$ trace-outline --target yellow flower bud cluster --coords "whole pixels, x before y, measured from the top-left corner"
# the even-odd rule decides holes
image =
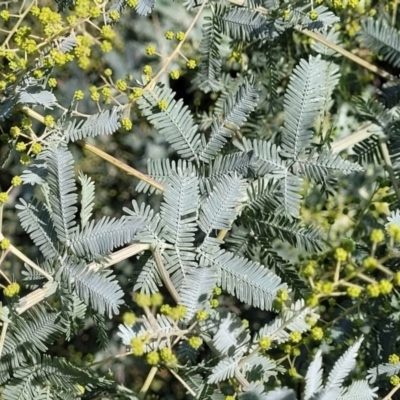
[[[149,352],[146,357],[146,360],[149,365],[156,365],[158,364],[160,360],[160,356],[159,356],[158,352],[154,351],[150,352]]]
[[[396,223],[392,223],[387,226],[387,231],[390,237],[394,238],[394,239],[396,242],[400,242],[400,226]]]
[[[208,317],[208,312],[205,310],[202,310],[198,311],[196,315],[196,319],[199,321],[203,321],[207,319]]]
[[[316,262],[313,260],[311,260],[307,265],[303,267],[301,271],[301,275],[307,278],[311,277],[315,274],[315,270]]]
[[[196,336],[192,336],[188,341],[189,346],[195,349],[198,349],[202,344],[202,340],[201,338]]]
[[[167,315],[173,319],[173,320],[177,321],[184,318],[185,317],[187,313],[187,309],[185,306],[181,305],[177,305],[176,307],[172,307],[166,304],[165,304],[161,306],[160,311],[162,314]]]
[[[22,184],[22,180],[20,176],[14,176],[11,181],[12,186],[18,186]]]
[[[293,343],[299,343],[301,341],[302,337],[301,333],[297,331],[294,331],[290,333],[290,341]]]
[[[389,356],[389,360],[388,360],[390,364],[398,364],[400,360],[399,356],[397,354],[393,354]]]
[[[380,229],[373,229],[371,233],[370,238],[373,243],[377,243],[381,242],[384,238],[384,232]]]
[[[4,20],[4,21],[8,21],[10,17],[10,14],[8,10],[2,10],[0,13],[0,18]]]
[[[360,295],[362,291],[362,289],[360,287],[356,286],[351,286],[347,288],[347,293],[349,297],[354,298],[358,298]]]
[[[392,375],[390,378],[390,383],[394,386],[396,386],[400,384],[400,377],[397,375]]]
[[[166,347],[163,347],[159,352],[160,356],[162,361],[169,364],[173,364],[177,362],[177,360],[175,354],[173,354],[170,348]]]
[[[6,297],[10,297],[11,298],[17,296],[20,291],[20,287],[18,283],[14,282],[15,283],[12,283],[5,288],[4,288],[3,292]]]
[[[122,317],[124,323],[129,326],[133,326],[134,325],[136,321],[136,317],[134,313],[132,312],[125,312]]]
[[[3,250],[5,250],[9,248],[11,244],[10,240],[6,238],[3,238],[0,242],[0,248]]]
[[[140,356],[144,354],[144,343],[142,339],[138,337],[136,337],[132,339],[130,343],[132,353],[136,356]]]
[[[264,336],[259,339],[259,345],[261,349],[266,350],[271,346],[271,342],[272,343],[270,338]]]
[[[7,202],[8,198],[9,198],[9,196],[7,192],[0,192],[0,204]]]
[[[31,148],[33,154],[37,155],[38,154],[42,151],[42,145],[39,143],[34,143]]]
[[[342,248],[340,247],[336,249],[334,255],[335,259],[342,262],[346,261],[348,254],[348,252]]]
[[[142,293],[138,293],[134,296],[134,300],[140,308],[153,306],[158,307],[162,305],[163,301],[163,296],[159,293],[155,293],[150,296],[146,294]]]
[[[322,340],[323,336],[324,336],[322,328],[318,327],[313,327],[310,332],[311,334],[311,336],[314,340],[319,341],[317,340]]]

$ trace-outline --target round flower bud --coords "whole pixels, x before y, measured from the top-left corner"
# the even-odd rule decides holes
[[[168,103],[164,100],[162,100],[158,102],[158,106],[161,111],[165,111],[167,109],[168,105]]]
[[[0,204],[7,202],[8,198],[9,198],[9,196],[7,192],[0,192]]]
[[[39,143],[34,143],[31,148],[32,149],[32,153],[36,155],[40,153],[42,150],[42,145]]]
[[[317,295],[313,294],[310,294],[310,295],[306,297],[306,305],[310,307],[315,307],[318,303],[318,299]]]
[[[373,229],[371,233],[370,238],[373,243],[377,243],[381,242],[384,238],[384,232],[380,229]]]
[[[323,332],[322,328],[318,327],[313,327],[310,332],[311,332],[311,335],[314,340],[322,340],[323,336]]]
[[[203,321],[207,319],[208,318],[208,314],[206,310],[202,310],[198,311],[196,315],[196,319],[199,321]]]
[[[157,292],[152,294],[150,300],[151,298],[151,304],[154,306],[158,307],[162,305],[163,301],[163,297],[161,293]]]
[[[156,365],[158,364],[160,360],[160,356],[159,355],[156,351],[151,351],[153,352],[149,352],[146,357],[146,360],[149,365]]]
[[[364,259],[363,264],[363,265],[366,269],[371,270],[375,269],[378,263],[376,259],[372,257],[368,257]]]
[[[187,67],[190,69],[192,69],[196,68],[196,61],[194,60],[189,60],[187,63]]]
[[[259,346],[262,347],[260,348],[265,350],[268,349],[271,345],[271,339],[267,337],[264,336],[259,339]]]
[[[392,364],[398,364],[400,360],[399,356],[397,354],[393,354],[389,356],[389,363]]]
[[[393,288],[393,284],[389,281],[385,279],[382,279],[379,283],[379,289],[381,294],[385,295],[390,294]]]
[[[0,242],[0,247],[2,250],[6,250],[10,247],[11,243],[9,239],[5,238],[3,238]]]
[[[358,298],[360,295],[362,291],[363,290],[359,287],[355,286],[351,286],[347,288],[347,293],[349,297],[354,298]]]
[[[135,301],[139,307],[150,307],[151,305],[151,300],[149,296],[143,293],[137,293],[134,300],[136,300]]]
[[[20,287],[18,283],[15,282],[13,283],[4,288],[3,292],[6,297],[10,297],[10,298],[15,296],[19,293],[20,289]]]
[[[396,375],[392,375],[390,378],[390,383],[394,386],[396,386],[400,384],[400,377]]]
[[[221,295],[222,291],[220,287],[214,287],[213,292],[214,295]]]
[[[11,181],[11,184],[14,186],[18,186],[22,184],[22,180],[20,176],[14,176]]]
[[[170,305],[167,304],[163,304],[160,308],[160,310],[161,314],[168,315],[170,314],[171,310],[172,309]]]
[[[301,341],[302,337],[301,333],[296,331],[294,331],[290,333],[290,341],[293,343],[299,343]]]
[[[188,342],[189,346],[195,349],[198,349],[202,344],[202,339],[200,337],[194,336],[188,340]]]
[[[370,297],[378,297],[380,294],[380,288],[378,284],[369,284],[366,289],[367,293]]]
[[[347,251],[340,247],[336,249],[335,252],[334,256],[336,260],[341,261],[341,262],[346,261],[348,253],[347,252]]]
[[[180,31],[176,33],[176,39],[179,41],[183,41],[185,39],[185,35],[184,32]]]
[[[170,72],[170,75],[171,79],[175,80],[179,79],[180,75],[179,71],[175,70],[174,70]]]
[[[140,356],[143,355],[144,351],[144,346],[143,342],[140,338],[136,337],[132,339],[130,343],[132,353],[136,356]]]
[[[216,299],[211,299],[210,302],[211,307],[214,308],[218,307],[219,305],[219,301]]]
[[[155,53],[155,48],[154,46],[150,46],[150,45],[146,47],[146,51],[145,49],[147,55],[150,56],[154,55]]]
[[[122,317],[125,324],[129,326],[133,326],[134,325],[136,321],[136,317],[134,313],[132,312],[125,312]]]
[[[175,36],[175,34],[171,31],[167,31],[165,34],[165,38],[168,40],[172,40]]]

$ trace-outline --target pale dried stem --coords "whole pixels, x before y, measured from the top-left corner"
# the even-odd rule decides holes
[[[49,289],[49,287],[42,287],[44,288],[37,289],[20,299],[17,307],[16,308],[17,313],[20,314],[24,313],[26,311],[37,304],[38,304],[46,298],[46,294]]]
[[[19,258],[25,263],[45,277],[49,282],[53,281],[53,277],[48,273],[41,268],[26,256],[20,251],[12,245],[10,245],[10,252]]]
[[[146,379],[144,384],[139,393],[139,399],[142,400],[144,399],[149,388],[157,372],[158,368],[157,366],[153,366],[150,371]]]
[[[0,359],[1,361],[2,352],[4,345],[6,334],[8,328],[8,324],[7,322],[3,322],[1,334],[0,339]]]
[[[31,8],[35,3],[35,1],[33,1],[21,15],[18,20],[15,24],[5,40],[2,44],[2,47],[6,48],[6,47],[8,43],[11,39],[14,34],[18,29],[21,24],[24,20],[26,16],[29,12]]]
[[[138,243],[140,244],[134,244],[130,245],[125,248],[115,252],[111,254],[111,255],[106,263],[102,265],[100,264],[92,263],[87,267],[92,270],[97,270],[103,267],[109,267],[129,258],[134,255],[138,254],[142,252],[150,249],[150,244],[144,244]]]
[[[348,51],[337,45],[331,42],[322,36],[314,32],[308,30],[304,30],[299,27],[294,28],[299,32],[319,42],[341,54],[350,60],[367,69],[377,75],[381,76],[381,77],[390,81],[398,83],[400,80],[386,71],[372,64]]]
[[[394,82],[400,82],[400,80],[386,71],[378,67],[359,57],[337,45],[328,40],[324,37],[314,32],[310,31],[306,29],[302,29],[300,26],[296,26],[294,29],[299,32],[321,43],[347,58],[352,61],[378,75],[387,80]],[[241,6],[244,4],[244,0],[227,0],[230,2],[237,5]],[[267,14],[268,10],[262,7],[258,7],[257,11],[263,14]]]
[[[356,132],[350,135],[340,139],[334,141],[331,145],[331,149],[333,153],[339,153],[350,148],[373,135],[375,132],[371,129],[377,125],[369,123]]]
[[[382,400],[391,400],[394,393],[396,393],[400,388],[400,384],[399,384],[393,388]]]
[[[158,248],[154,248],[153,251],[154,258],[162,279],[167,289],[176,303],[179,303],[179,295],[171,280],[169,275],[163,263],[160,252]]]
[[[162,191],[164,190],[164,186],[158,182],[154,180],[148,176],[140,172],[124,163],[108,154],[99,149],[98,148],[83,141],[77,141],[76,143],[80,145],[81,147],[90,151],[90,152],[99,156],[111,164],[126,172],[130,175],[132,175],[141,180],[145,182],[159,190]]]
[[[194,392],[182,378],[171,368],[172,369],[168,369],[175,378],[182,384],[193,397],[195,397],[197,396],[196,392]]]
[[[21,109],[22,112],[36,120],[44,124],[44,117],[39,113],[26,106],[23,106]]]
[[[339,260],[337,260],[335,271],[334,278],[334,284],[337,284],[338,280],[339,282],[340,273],[341,261]]]
[[[146,86],[143,90],[145,91],[153,89],[157,81],[160,77],[166,70],[169,65],[175,57],[177,55],[178,55],[185,41],[186,40],[182,40],[177,46],[170,56],[166,58],[166,60],[162,67]],[[204,1],[200,7],[196,15],[193,19],[190,25],[185,33],[185,38],[187,38],[200,16],[204,8],[208,1]]]
[[[373,284],[377,284],[376,280],[373,279],[369,277],[362,273],[358,273],[357,276],[359,278],[369,283]]]
[[[395,175],[386,142],[382,139],[379,144],[381,149],[384,160],[394,189],[398,202],[400,202],[400,191],[396,176]]]
[[[10,249],[8,249],[3,251],[0,257],[0,268],[1,266],[1,265],[5,258],[8,253],[9,253]],[[9,284],[13,283],[11,281],[4,272],[0,269],[0,275],[6,280],[8,284]]]

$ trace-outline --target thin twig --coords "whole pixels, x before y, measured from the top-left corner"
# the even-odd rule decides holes
[[[335,269],[334,280],[334,284],[338,284],[336,283],[339,281],[340,273],[341,261],[339,260],[337,260],[336,268]]]
[[[44,117],[39,113],[26,106],[23,106],[21,109],[22,112],[36,120],[44,124]]]
[[[109,267],[129,258],[133,256],[142,252],[150,249],[150,245],[148,244],[135,243],[124,248],[111,254],[108,258],[107,262],[104,264],[100,264],[92,263],[87,266],[91,270],[98,270],[103,267]]]
[[[397,179],[394,173],[393,167],[386,142],[384,140],[380,140],[379,146],[380,146],[382,153],[386,166],[388,172],[397,198],[398,202],[400,202],[400,190],[398,184]]]
[[[328,40],[324,37],[314,32],[310,31],[306,29],[302,29],[300,26],[296,26],[294,29],[299,32],[319,42],[341,54],[350,60],[365,68],[378,75],[390,81],[395,82],[400,82],[398,78],[384,70],[372,64],[348,51]],[[244,0],[227,0],[230,2],[237,5],[241,6],[244,4]],[[262,7],[258,7],[257,11],[263,14],[267,14],[268,10]]]
[[[0,359],[1,361],[2,353],[2,352],[4,345],[6,335],[7,327],[8,329],[8,324],[7,322],[3,322],[2,330],[0,338]]]
[[[180,42],[172,53],[166,60],[166,61],[161,68],[157,73],[146,86],[143,90],[144,91],[151,90],[154,88],[155,84],[159,78],[165,71],[176,55],[179,54],[181,48],[185,42],[185,40],[184,40]],[[203,1],[203,2],[188,28],[185,33],[185,38],[189,35],[194,26],[199,18],[205,6],[208,2],[207,1]]]
[[[243,388],[247,388],[250,384],[248,380],[245,377],[240,371],[238,368],[235,372],[235,377],[242,386]]]
[[[41,268],[26,256],[20,251],[12,245],[9,248],[11,253],[18,257],[32,268],[38,272],[50,281],[53,281],[53,277],[48,273]]]
[[[372,64],[348,51],[328,40],[324,37],[314,32],[304,29],[304,30],[299,27],[295,27],[295,30],[319,42],[341,54],[347,58],[352,61],[387,80],[394,82],[400,82],[400,80],[386,71]]]
[[[331,145],[331,149],[333,153],[339,153],[344,150],[346,150],[350,148],[373,135],[375,133],[372,128],[376,127],[376,124],[370,123],[361,128],[356,132],[350,135],[340,139],[334,141]]]
[[[399,390],[400,388],[400,384],[399,384],[393,388],[382,400],[391,400],[393,394]]]
[[[221,230],[218,232],[217,239],[222,240],[224,239],[228,231],[229,230],[224,229],[222,230]]]
[[[164,186],[158,182],[148,176],[129,166],[123,162],[117,159],[106,153],[94,146],[83,141],[79,141],[81,140],[75,142],[83,148],[99,156],[113,165],[126,172],[130,175],[132,175],[141,180],[145,182],[159,190],[162,191],[164,190]]]
[[[2,251],[0,258],[0,267],[3,262],[7,254],[8,254],[10,250],[9,248],[6,250]],[[11,281],[4,272],[0,269],[0,273],[4,278],[7,282],[9,284],[13,283]],[[0,240],[1,238],[1,233],[0,235]],[[1,215],[0,217],[1,219]]]
[[[150,371],[143,386],[140,391],[138,396],[140,400],[143,400],[157,372],[158,368],[157,366],[153,366]]]
[[[35,3],[35,1],[33,1],[27,8],[24,12],[24,13],[20,15],[18,21],[14,24],[12,29],[9,33],[7,37],[3,43],[2,42],[2,47],[6,47],[8,43],[11,39],[14,34],[18,29],[21,24],[24,20],[26,16],[29,12],[31,8]]]
[[[165,267],[162,260],[160,252],[158,248],[154,248],[153,252],[154,258],[162,279],[166,287],[176,303],[179,303],[179,295],[175,288]]]
[[[86,366],[82,367],[82,369],[86,369],[91,368],[94,366],[107,363],[112,360],[128,356],[134,353],[130,352],[132,351],[128,352],[126,352],[115,355],[110,356],[106,358],[92,363]]]
[[[187,390],[193,397],[195,397],[197,396],[196,392],[194,392],[182,378],[172,369],[168,369],[171,373]]]
[[[38,304],[46,298],[47,291],[50,289],[46,286],[44,287],[36,290],[32,292],[20,299],[17,308],[16,306],[16,310],[19,315],[23,313],[37,304]]]

